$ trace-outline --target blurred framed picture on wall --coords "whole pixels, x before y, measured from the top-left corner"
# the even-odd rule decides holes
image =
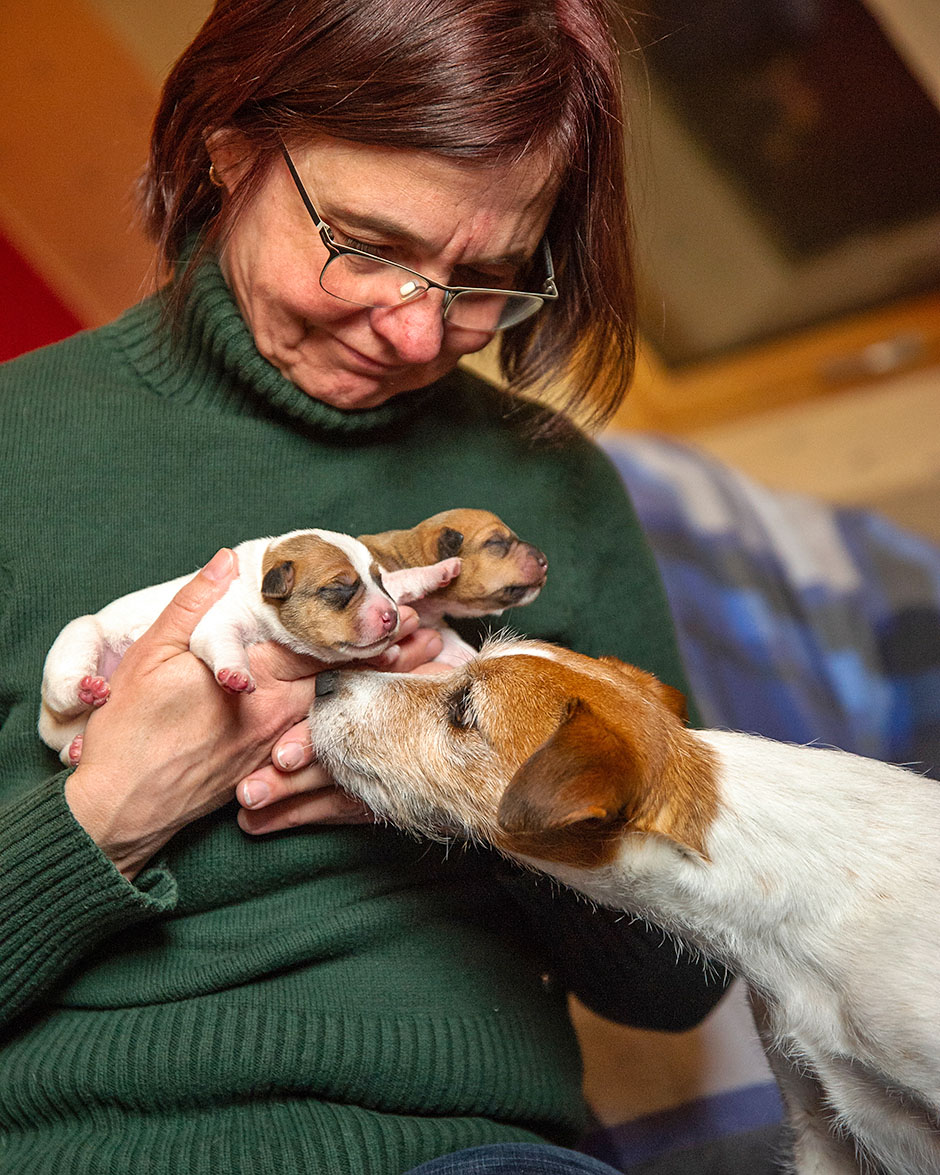
[[[641,321],[644,336],[667,367],[679,369],[940,285],[940,2],[931,0],[647,0],[642,15],[630,15],[640,50],[626,53],[628,81],[634,95],[630,137],[640,268]],[[936,55],[924,41],[924,21],[933,21]]]

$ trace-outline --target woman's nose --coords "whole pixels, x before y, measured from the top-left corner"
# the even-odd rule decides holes
[[[371,312],[371,327],[393,347],[401,360],[410,363],[428,363],[437,358],[443,342],[444,326],[442,315],[443,294],[432,289],[422,297],[395,307],[377,308]]]

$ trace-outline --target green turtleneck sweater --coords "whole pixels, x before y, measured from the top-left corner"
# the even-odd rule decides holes
[[[674,950],[634,925],[603,915],[481,851],[430,847],[386,829],[314,827],[254,840],[239,832],[231,805],[183,830],[132,884],[125,881],[72,818],[63,798],[64,772],[35,734],[43,656],[63,623],[135,588],[197,568],[222,545],[311,525],[356,533],[406,526],[452,505],[489,507],[549,555],[549,583],[536,603],[511,615],[514,628],[595,654],[616,653],[684,685],[654,567],[614,472],[595,448],[578,435],[553,448],[524,439],[525,409],[508,418],[502,395],[464,373],[370,411],[343,413],[304,396],[260,356],[215,265],[197,274],[178,340],[161,331],[156,301],[144,302],[111,325],[23,357],[0,368],[0,722],[0,1170],[18,1175],[145,1172],[149,1175],[393,1175],[433,1156],[491,1140],[575,1139],[583,1121],[577,1048],[566,1015],[565,992],[572,987],[601,1010],[652,1027],[681,1028],[698,1019],[721,993],[696,964],[676,964]]]

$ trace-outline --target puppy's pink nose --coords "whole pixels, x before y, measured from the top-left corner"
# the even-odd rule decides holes
[[[397,612],[391,609],[386,609],[381,612],[379,617],[381,625],[386,632],[391,631],[396,626],[398,619]]]

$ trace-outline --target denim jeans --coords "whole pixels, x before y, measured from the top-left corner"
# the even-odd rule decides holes
[[[576,1152],[547,1145],[512,1143],[503,1143],[475,1147],[432,1160],[412,1169],[407,1175],[617,1175],[615,1169],[596,1159]]]

